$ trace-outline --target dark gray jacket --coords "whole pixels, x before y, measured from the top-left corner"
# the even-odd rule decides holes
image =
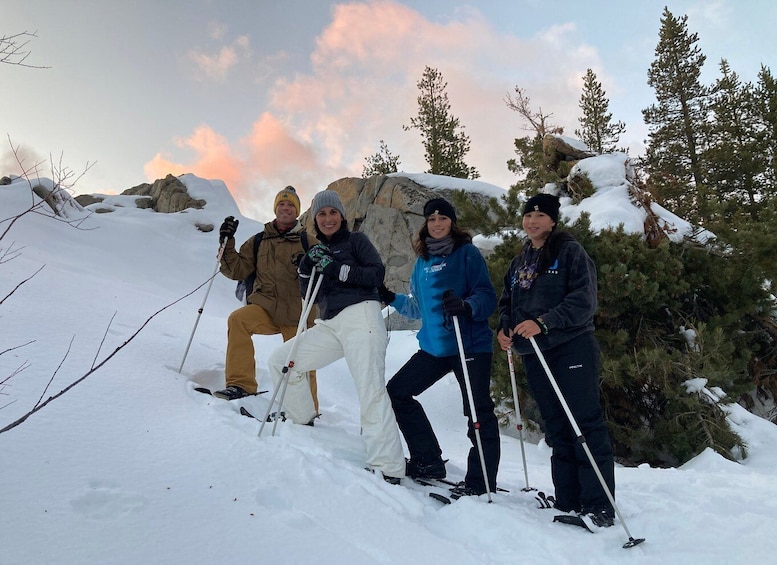
[[[367,300],[379,301],[378,287],[383,283],[385,268],[377,250],[365,234],[358,232],[351,232],[344,226],[327,241],[322,241],[329,249],[337,265],[348,265],[350,269],[346,280],[341,282],[338,278],[325,276],[315,301],[319,305],[320,317],[325,320],[333,318],[346,307]],[[310,278],[310,271],[303,260],[300,264],[300,289],[304,297]]]
[[[582,246],[569,233],[553,233],[551,237],[559,238],[556,246],[550,245],[550,237],[545,246],[558,248],[557,257],[549,257],[547,263],[528,290],[522,290],[516,282],[522,255],[514,257],[504,277],[504,288],[499,302],[500,330],[508,325],[513,328],[524,320],[541,317],[548,329],[548,333],[535,336],[536,343],[543,351],[557,346],[585,333],[594,331],[593,317],[597,307],[597,278],[595,265]],[[514,336],[513,345],[519,354],[533,354],[534,350],[530,342],[520,336]]]

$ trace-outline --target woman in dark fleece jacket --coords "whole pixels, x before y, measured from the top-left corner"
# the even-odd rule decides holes
[[[613,524],[614,510],[582,446],[578,441],[564,410],[529,340],[534,337],[586,441],[610,491],[614,494],[614,463],[609,433],[600,400],[599,381],[600,350],[594,335],[593,317],[597,306],[597,278],[594,263],[580,244],[569,233],[556,231],[560,205],[557,197],[542,193],[529,198],[524,209],[522,223],[528,239],[520,254],[514,257],[504,277],[504,288],[499,302],[500,328],[497,338],[505,352],[512,346],[522,358],[530,390],[537,403],[545,424],[546,440],[552,449],[551,465],[557,510],[587,514],[597,526],[609,526]]]
[[[398,484],[405,475],[405,462],[397,424],[385,386],[385,358],[388,339],[385,323],[382,317],[377,287],[382,284],[386,270],[376,249],[364,233],[349,231],[342,201],[334,190],[322,190],[315,195],[311,209],[317,235],[321,243],[311,247],[299,265],[301,295],[305,296],[314,268],[323,279],[314,303],[319,305],[320,316],[312,327],[273,351],[267,363],[276,388],[280,385],[284,367],[290,351],[294,348],[293,368],[289,365],[288,384],[283,403],[286,416],[298,425],[313,422],[316,414],[311,393],[304,376],[307,371],[322,368],[344,357],[354,382],[360,405],[360,422],[366,450],[366,463],[370,470],[379,471],[388,482]]]

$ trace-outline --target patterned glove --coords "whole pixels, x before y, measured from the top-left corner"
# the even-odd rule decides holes
[[[330,272],[335,265],[335,262],[332,256],[328,254],[323,254],[318,263],[319,269],[323,272],[327,272],[327,268],[331,265]]]
[[[309,272],[320,263],[323,257],[328,256],[331,258],[328,248],[322,244],[316,244],[310,248],[303,258],[302,260],[302,264],[307,272]]]
[[[325,256],[331,257],[329,249],[324,245],[319,243],[315,245],[308,250],[307,255],[310,260],[314,265],[318,265]]]
[[[222,243],[229,238],[233,238],[236,232],[239,222],[240,221],[236,219],[232,216],[228,216],[224,221],[220,228],[219,235],[220,233],[220,243]]]

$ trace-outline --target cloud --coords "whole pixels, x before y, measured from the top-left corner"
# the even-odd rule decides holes
[[[240,195],[240,190],[244,185],[243,173],[245,166],[225,138],[212,130],[209,126],[204,125],[197,128],[190,137],[176,141],[177,146],[191,150],[196,155],[187,163],[180,163],[172,161],[166,156],[158,152],[153,159],[144,165],[144,171],[148,180],[162,178],[168,174],[178,175],[189,172],[206,179],[219,179],[224,181],[236,197]]]
[[[331,181],[347,174],[344,169],[330,168],[321,163],[313,147],[299,140],[273,115],[264,112],[253,124],[251,131],[234,146],[223,136],[218,134],[209,125],[201,125],[189,137],[176,140],[177,147],[194,155],[188,160],[176,161],[170,155],[158,153],[144,165],[144,172],[149,181],[172,174],[192,173],[203,178],[223,180],[244,214],[257,218],[270,219],[273,199],[278,190],[290,184],[298,188],[302,199],[312,199],[313,195]]]
[[[224,81],[230,71],[238,65],[241,60],[249,57],[251,53],[250,41],[248,36],[239,36],[229,45],[224,45],[214,54],[210,54],[195,50],[190,51],[189,56],[196,66],[199,71],[206,78],[218,81]],[[223,32],[220,30],[217,32],[213,32],[214,36],[219,36]]]
[[[32,181],[39,176],[55,176],[50,170],[50,158],[45,158],[32,148],[24,145],[13,145],[12,149],[10,148],[0,153],[0,175],[11,174],[21,176],[28,176]]]
[[[213,21],[208,23],[207,27],[208,29],[208,36],[215,40],[220,40],[227,34],[228,26],[222,22]]]
[[[471,141],[471,151],[464,159],[481,172],[482,180],[506,187],[516,180],[505,164],[513,155],[513,138],[527,135],[519,116],[508,108],[503,99],[517,85],[525,88],[529,97],[570,134],[577,125],[581,78],[587,69],[601,66],[597,51],[580,40],[574,23],[561,24],[539,31],[535,36],[524,38],[496,31],[475,7],[456,11],[444,21],[430,21],[418,12],[394,0],[336,4],[332,9],[332,21],[320,32],[310,57],[310,72],[280,75],[267,92],[267,103],[239,142],[207,145],[192,144],[199,152],[188,168],[194,173],[211,151],[217,151],[210,163],[229,163],[230,186],[245,214],[248,207],[267,218],[265,204],[283,185],[298,183],[301,194],[309,196],[342,176],[360,176],[365,157],[375,153],[382,138],[407,172],[420,172],[427,169],[419,132],[402,130],[417,113],[418,84],[425,66],[437,68],[443,75],[453,115],[459,119]],[[222,78],[235,63],[237,51],[249,48],[248,41],[236,41],[216,55],[197,58],[204,72]],[[149,166],[155,167],[166,161],[158,154]],[[216,126],[211,124],[209,131],[215,137]]]

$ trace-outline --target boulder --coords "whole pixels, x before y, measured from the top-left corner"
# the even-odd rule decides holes
[[[164,179],[158,179],[152,184],[144,183],[128,189],[120,194],[125,195],[133,195],[150,197],[150,203],[148,198],[137,199],[136,204],[137,208],[150,208],[157,212],[168,213],[179,212],[188,208],[200,209],[205,207],[206,201],[192,198],[188,193],[187,189],[180,179],[169,173]]]
[[[392,291],[403,293],[409,291],[409,282],[416,256],[412,245],[424,221],[423,206],[429,199],[442,196],[451,199],[452,190],[442,190],[426,188],[407,178],[396,176],[379,175],[367,178],[344,178],[331,183],[327,188],[338,193],[344,205],[349,227],[352,231],[360,231],[366,234],[377,249],[386,267],[385,284]],[[418,328],[419,324],[415,322],[408,322],[402,317],[392,317],[389,323],[392,329]],[[316,234],[312,216],[309,209],[300,218],[309,234]]]

